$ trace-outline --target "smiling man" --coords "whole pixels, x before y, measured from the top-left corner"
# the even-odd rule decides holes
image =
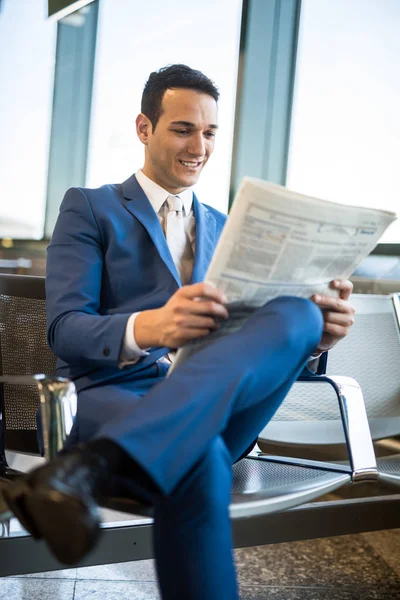
[[[137,118],[137,133],[145,149],[144,167],[122,184],[106,185],[98,189],[74,188],[67,191],[48,251],[47,281],[48,342],[58,358],[58,374],[74,379],[78,392],[78,418],[65,451],[53,462],[32,472],[8,488],[7,502],[17,517],[35,537],[43,538],[60,561],[73,565],[92,549],[100,533],[96,502],[108,495],[116,482],[123,482],[124,493],[154,504],[154,548],[161,596],[168,600],[235,600],[238,596],[233,558],[229,510],[232,464],[243,455],[272,416],[309,360],[329,348],[347,334],[355,313],[348,300],[351,290],[350,282],[335,282],[339,298],[319,297],[313,301],[292,297],[277,298],[256,311],[240,331],[213,342],[166,377],[174,350],[190,340],[206,336],[228,317],[224,294],[202,282],[227,216],[198,201],[192,189],[213,151],[217,124],[218,89],[205,75],[184,65],[174,65],[151,74],[143,93],[141,114]]]

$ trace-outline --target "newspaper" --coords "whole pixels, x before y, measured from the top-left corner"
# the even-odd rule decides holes
[[[289,190],[282,186],[258,179],[246,177],[242,182],[216,248],[205,279],[227,295],[229,319],[221,322],[221,327],[207,337],[188,343],[178,351],[171,370],[201,348],[217,338],[239,330],[255,309],[275,297],[285,295],[294,295],[308,298],[317,293],[334,296],[338,293],[328,286],[333,279],[348,279],[360,262],[371,252],[386,229],[396,218],[396,214],[378,209],[346,205],[303,195]]]

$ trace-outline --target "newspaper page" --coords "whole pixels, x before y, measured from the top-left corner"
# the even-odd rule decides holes
[[[371,252],[386,229],[397,218],[394,213],[377,209],[346,205],[303,195],[289,190],[285,187],[258,179],[245,177],[242,182],[228,219],[223,230],[205,279],[227,295],[228,301],[229,320],[222,322],[220,328],[205,338],[191,342],[179,350],[173,365],[173,369],[190,355],[217,338],[239,329],[256,308],[277,296],[292,295],[309,298],[316,293],[333,295],[337,293],[328,286],[333,279],[347,279],[363,259]]]

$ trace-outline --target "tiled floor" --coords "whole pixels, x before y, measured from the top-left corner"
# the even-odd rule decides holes
[[[400,530],[372,533],[318,540],[314,540],[237,550],[236,559],[242,600],[394,600],[400,598]],[[153,561],[142,561],[107,566],[72,569],[44,574],[21,576],[0,579],[0,597],[9,600],[159,600]]]

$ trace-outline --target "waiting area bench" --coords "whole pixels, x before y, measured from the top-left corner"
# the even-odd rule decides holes
[[[232,493],[231,511],[234,546],[242,547],[400,527],[400,498],[394,485],[382,493],[377,484],[379,476],[361,391],[356,381],[350,375],[337,377],[313,376],[295,384],[292,390],[313,389],[313,402],[325,404],[330,390],[329,411],[336,409],[346,451],[346,460],[341,456],[333,460],[326,460],[261,454],[257,448],[247,457],[234,465],[234,483]],[[62,394],[64,383],[71,401],[69,383],[61,381],[55,376],[55,358],[46,342],[45,288],[43,277],[0,274],[0,376],[1,438],[0,519],[2,523],[0,531],[0,576],[37,572],[63,568],[49,553],[45,545],[32,539],[8,513],[1,499],[1,492],[19,472],[13,467],[23,463],[23,471],[33,461],[40,461],[36,427],[37,410],[49,410],[53,393]],[[104,504],[103,534],[97,548],[80,564],[87,566],[152,558],[151,529],[151,508],[119,495],[114,491]],[[354,499],[314,501],[344,487],[372,490],[370,495]],[[51,459],[57,445],[44,435],[44,442],[47,459]],[[352,341],[356,352],[365,351],[357,346],[357,330]],[[301,403],[295,410],[294,418],[286,422],[296,422]],[[392,302],[392,315],[396,308]],[[46,373],[46,377],[33,375]],[[350,364],[347,372],[353,373]]]

